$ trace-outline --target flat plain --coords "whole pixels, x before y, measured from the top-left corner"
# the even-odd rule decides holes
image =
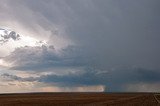
[[[158,102],[160,99],[160,94],[156,93],[22,93],[20,94],[0,94],[0,106],[160,106],[159,102]]]

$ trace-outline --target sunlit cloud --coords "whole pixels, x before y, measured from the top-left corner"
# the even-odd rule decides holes
[[[0,59],[0,66],[3,67],[10,67],[10,63],[5,62],[3,59]]]

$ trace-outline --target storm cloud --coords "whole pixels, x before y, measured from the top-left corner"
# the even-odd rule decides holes
[[[46,68],[50,68],[59,67],[59,68],[66,67],[84,67],[89,65],[90,63],[89,57],[86,57],[82,50],[82,53],[81,50],[73,46],[69,46],[65,48],[58,51],[55,50],[53,45],[43,45],[41,46],[34,46],[36,47],[27,46],[18,48],[9,55],[3,58],[4,61],[10,63],[11,63],[10,66],[11,69],[20,70],[28,70],[37,71],[41,69],[44,69],[44,70],[41,71],[45,71],[45,67]]]
[[[160,79],[159,76],[160,73],[159,70],[150,70],[133,68],[131,69],[121,69],[114,70],[107,72],[101,72],[100,74],[99,70],[98,70],[91,68],[85,68],[83,72],[69,73],[66,75],[58,75],[54,74],[42,75],[38,77],[29,77],[23,78],[15,75],[11,75],[6,73],[1,75],[4,79],[14,81],[19,81],[23,82],[27,81],[32,82],[34,81],[48,84],[60,87],[72,87],[89,86],[102,85],[106,88],[105,89],[107,92],[112,91],[120,92],[125,91],[128,89],[127,86],[133,85],[133,86],[137,84],[137,86],[138,88],[138,84],[141,84],[143,88],[143,84],[155,84],[155,86],[159,86]],[[133,91],[139,90],[138,89],[135,87],[134,89],[132,88]],[[139,88],[141,89],[140,91],[143,91],[140,86]],[[154,90],[153,87],[152,89]],[[157,89],[156,87],[155,89]]]
[[[43,73],[47,72],[47,73],[51,72],[53,74],[41,75],[35,81],[52,84],[57,84],[57,86],[72,86],[103,85],[107,87],[106,91],[126,91],[128,86],[132,85],[138,86],[141,82],[146,85],[153,84],[157,85],[160,81],[158,75],[160,75],[160,49],[159,44],[160,38],[159,33],[160,35],[160,11],[160,0],[120,0],[78,0],[41,0],[37,1],[29,0],[1,0],[0,3],[0,25],[12,28],[18,33],[35,38],[35,39],[47,41],[45,44],[34,46],[28,46],[28,45],[16,48],[8,55],[1,58],[3,64],[7,65],[8,69],[26,72]],[[9,36],[2,36],[6,41],[9,37],[15,40],[19,37],[14,32]],[[63,71],[59,76],[57,71]],[[4,30],[4,28],[0,29],[0,30]],[[18,79],[12,78],[18,80]]]

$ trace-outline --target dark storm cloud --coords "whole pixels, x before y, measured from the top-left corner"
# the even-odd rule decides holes
[[[160,81],[160,77],[159,79],[160,72],[157,72],[160,70],[155,70],[137,69],[121,69],[123,70],[118,69],[113,71],[101,73],[97,73],[99,72],[93,69],[87,68],[89,69],[85,69],[85,73],[81,74],[71,74],[67,76],[60,76],[52,75],[42,76],[40,79],[40,81],[47,83],[56,83],[60,85],[61,86],[71,86],[88,85],[105,85],[107,89],[105,90],[108,91],[124,91],[126,90],[125,86],[129,84],[136,84],[141,82],[142,83],[159,83]]]
[[[42,76],[39,81],[46,82],[55,82],[63,84],[84,85],[100,84],[103,84],[109,87],[114,91],[119,90],[117,91],[123,90],[121,87],[126,84],[144,82],[149,83],[160,82],[159,76],[160,62],[160,35],[160,11],[160,1],[158,0],[115,0],[76,0],[41,0],[37,1],[29,0],[24,1],[20,0],[14,1],[7,1],[6,6],[0,6],[3,10],[7,10],[4,16],[10,16],[9,19],[13,21],[15,20],[24,26],[28,29],[37,31],[36,26],[37,24],[44,30],[59,33],[63,32],[63,34],[57,35],[69,39],[74,42],[75,46],[66,48],[61,51],[62,55],[55,54],[55,50],[52,50],[45,46],[41,47],[24,47],[17,49],[7,57],[4,58],[9,62],[14,62],[15,67],[12,69],[31,69],[36,72],[39,68],[52,67],[83,67],[90,67],[99,69],[100,74],[102,69],[108,73],[100,75],[93,73],[93,71],[84,69],[84,74],[73,75],[75,74],[61,76],[53,75]],[[38,34],[34,36],[48,36]],[[130,67],[139,67],[133,69]],[[53,42],[51,38],[50,42]],[[75,47],[75,50],[72,48]]]
[[[99,74],[98,71],[91,68],[86,68],[84,69],[85,71],[81,73],[78,72],[74,73],[70,73],[66,75],[45,75],[41,76],[39,80],[40,82],[51,83],[56,84],[60,86],[78,86],[93,85],[105,84],[105,78],[106,80],[105,75],[107,74]]]
[[[71,39],[78,45],[82,46],[83,50],[89,52],[86,54],[95,58],[95,64],[100,64],[100,67],[107,68],[129,66],[134,66],[155,69],[160,68],[159,65],[160,61],[159,56],[160,52],[159,43],[160,38],[159,33],[160,22],[159,20],[160,16],[159,11],[159,6],[160,2],[157,0],[143,0],[139,1],[125,0],[120,1],[102,0],[98,1],[94,0],[87,0],[76,1],[72,0],[64,1],[60,1],[56,0],[52,1],[48,0],[49,1],[39,1],[38,5],[37,2],[33,1],[32,2],[28,1],[21,2],[29,7],[34,13],[38,13],[42,17],[45,19],[37,19],[35,23],[40,25],[42,27],[47,30],[53,30],[51,26],[56,26],[59,28],[64,27],[65,35],[60,36],[67,36]]]
[[[73,73],[66,75],[59,76],[57,75],[44,75],[39,78],[39,82],[42,82],[51,84],[55,84],[58,86],[78,86],[95,85],[105,85],[106,89],[106,91],[125,91],[126,89],[125,87],[129,84],[147,83],[160,83],[160,79],[159,77],[160,73],[159,70],[155,70],[137,69],[136,68],[130,69],[119,69],[112,71],[106,72],[108,71],[102,72],[104,73],[99,73],[99,71],[91,68],[86,68],[84,73]]]
[[[114,70],[109,73],[108,74],[108,79],[109,79],[107,84],[112,92],[112,90],[115,91],[125,91],[126,88],[125,87],[130,84],[132,85],[133,84],[146,83],[150,84],[151,83],[158,83],[160,82],[160,78],[158,77],[160,73],[159,70],[152,70],[137,68],[133,68],[129,69],[118,69]]]
[[[3,60],[5,60],[7,62],[12,63],[12,67],[10,67],[11,69],[20,70],[26,70],[37,71],[41,69],[44,69],[44,70],[41,71],[46,71],[45,69],[48,68],[53,68],[60,67],[58,68],[69,67],[83,67],[89,65],[89,58],[84,55],[83,51],[80,50],[73,46],[69,46],[65,48],[58,52],[56,51],[52,45],[41,45],[43,46],[29,47],[31,46],[20,47],[18,48],[8,56],[4,57]]]
[[[7,8],[4,6],[1,7],[8,10],[8,12],[12,12],[11,16],[15,17],[11,19],[19,22],[19,23],[32,30],[37,30],[35,25],[38,25],[44,29],[53,32],[57,27],[59,32],[64,31],[64,35],[59,35],[66,38],[66,36],[70,39],[77,45],[82,46],[81,50],[82,49],[90,56],[94,57],[95,64],[97,64],[97,67],[109,68],[116,67],[122,67],[135,66],[145,68],[155,69],[159,69],[160,57],[159,59],[160,50],[159,46],[160,35],[159,37],[160,29],[159,31],[160,23],[159,19],[160,17],[159,8],[160,0],[140,0],[142,1],[134,0],[121,0],[123,1],[102,0],[98,1],[94,0],[82,0],[78,1],[70,0],[64,1],[52,0],[42,1],[44,0],[39,0],[39,2],[29,0],[25,1],[17,0],[17,2],[9,0],[6,4]],[[37,36],[47,36],[45,35],[34,35]],[[25,11],[26,15],[22,13]]]
[[[134,69],[121,69],[113,70],[109,72],[106,71],[102,73],[99,73],[99,71],[95,69],[91,68],[85,68],[83,73],[75,72],[77,73],[70,73],[66,75],[58,75],[52,74],[48,75],[44,75],[34,78],[35,77],[22,78],[14,75],[6,74],[2,74],[1,77],[3,77],[9,80],[24,81],[34,81],[41,82],[49,84],[64,87],[62,86],[72,87],[81,86],[100,85],[105,85],[106,89],[106,91],[125,91],[126,89],[125,87],[129,84],[148,83],[160,83],[160,76],[159,78],[160,73],[159,70],[151,70],[132,68]]]

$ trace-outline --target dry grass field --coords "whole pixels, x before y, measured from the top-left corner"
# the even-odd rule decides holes
[[[28,93],[24,94],[1,94],[0,97],[0,106],[160,106],[160,105],[156,99],[155,100],[155,96],[158,100],[160,99],[160,95],[156,95],[156,97],[154,93]]]

